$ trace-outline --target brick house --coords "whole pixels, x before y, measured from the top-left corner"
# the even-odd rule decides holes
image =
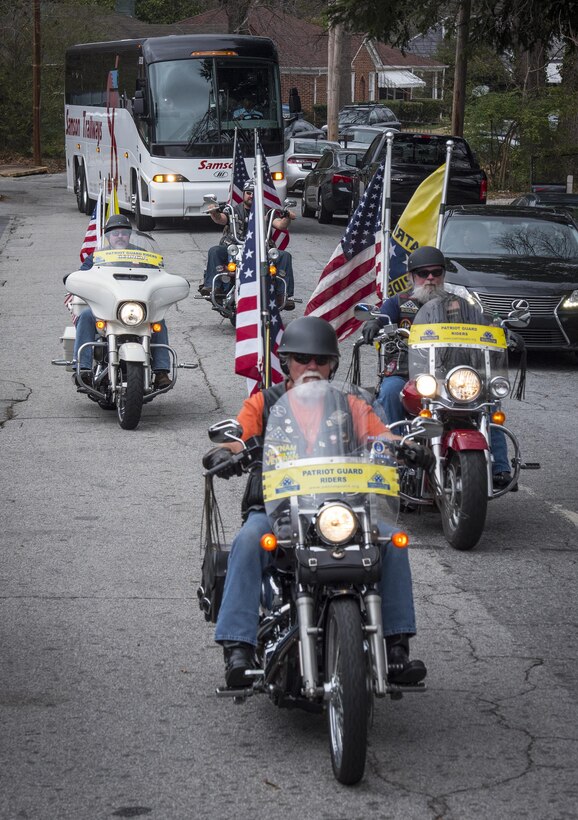
[[[342,64],[344,68],[341,86],[341,103],[394,99],[410,99],[415,96],[442,99],[445,66],[430,57],[417,54],[403,54],[398,50],[359,35],[346,35],[344,39]],[[250,10],[247,20],[248,33],[271,38],[277,46],[280,62],[282,102],[288,102],[290,88],[297,87],[303,110],[312,112],[314,104],[327,104],[328,35],[322,27],[275,9],[256,7]],[[227,16],[220,7],[183,20],[177,25],[198,33],[222,33],[227,31]]]

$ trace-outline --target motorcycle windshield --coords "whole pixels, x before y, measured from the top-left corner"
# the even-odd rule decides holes
[[[119,229],[104,234],[100,240],[93,256],[93,265],[100,267],[131,267],[152,268],[156,269],[164,267],[164,261],[153,238],[147,234],[136,231],[130,231],[126,229]]]
[[[462,384],[464,380],[471,380],[473,389],[476,379],[465,368],[473,368],[482,381],[475,399],[487,398],[491,381],[497,377],[507,378],[507,350],[504,329],[492,325],[490,320],[475,306],[458,296],[450,294],[441,298],[436,298],[424,304],[417,313],[411,328],[408,342],[410,379],[415,379],[422,374],[430,374],[436,378],[439,394],[448,396],[448,377],[454,375],[454,380]],[[468,389],[464,388],[461,394],[461,401],[469,398]],[[449,398],[454,398],[449,390]]]
[[[265,435],[263,457],[263,486],[266,511],[276,532],[283,525],[291,524],[291,540],[302,543],[313,538],[328,544],[385,540],[391,534],[399,510],[397,465],[386,440],[387,430],[384,422],[374,413],[368,393],[348,384],[340,390],[324,380],[293,387],[283,395],[271,409]],[[348,524],[353,526],[355,534],[347,536]],[[329,505],[341,505],[327,510]],[[329,515],[321,515],[324,509]]]

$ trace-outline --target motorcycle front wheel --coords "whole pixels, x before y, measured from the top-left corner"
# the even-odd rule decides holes
[[[484,452],[477,450],[452,452],[448,460],[444,473],[444,491],[440,509],[445,537],[451,546],[459,550],[469,550],[477,544],[483,532],[487,510],[487,470]]]
[[[331,756],[334,775],[338,781],[346,785],[352,785],[360,781],[364,773],[366,755],[369,708],[368,699],[367,670],[360,610],[356,600],[344,597],[335,599],[329,604],[325,634],[325,668],[326,680],[332,688],[327,710]]]
[[[142,364],[133,362],[126,362],[126,385],[123,384],[118,393],[117,398],[117,413],[119,423],[122,429],[131,430],[136,428],[140,421],[142,410],[144,395],[144,369]]]

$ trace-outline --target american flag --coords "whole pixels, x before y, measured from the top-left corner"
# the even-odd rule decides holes
[[[93,253],[99,243],[101,235],[101,224],[102,202],[101,194],[99,194],[88,225],[87,229],[80,251],[80,260],[82,264],[85,261],[86,257]],[[73,298],[72,294],[66,293],[64,300],[64,304],[71,314],[73,324],[76,325],[78,318],[73,312],[72,302]]]
[[[376,270],[378,266],[382,247],[381,204],[384,173],[383,162],[374,175],[348,225],[343,237],[323,271],[317,286],[306,307],[305,314],[324,318],[332,324],[340,340],[345,339],[361,325],[353,316],[354,306],[376,292]]]
[[[255,230],[255,216],[256,204],[254,199],[250,212],[244,248],[238,272],[239,282],[236,323],[235,373],[246,377],[249,395],[256,393],[263,386],[263,343],[261,331],[260,288],[261,284],[257,267],[257,252]],[[271,384],[282,381],[283,377],[277,353],[279,344],[283,331],[283,326],[276,302],[274,284],[270,279],[268,290],[269,298],[271,359]]]
[[[259,141],[258,146],[262,158],[263,180],[263,196],[265,206],[269,209],[277,209],[282,211],[283,207],[274,185],[269,167],[265,154]],[[285,250],[289,243],[289,231],[273,228],[271,236],[272,240],[279,250]]]
[[[246,168],[246,164],[239,142],[236,140],[235,147],[233,167],[233,172],[231,184],[230,200],[235,204],[240,204],[243,200],[243,189],[245,184],[250,178]]]

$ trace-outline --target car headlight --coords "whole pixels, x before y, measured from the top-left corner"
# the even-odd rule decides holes
[[[326,542],[332,544],[342,544],[349,541],[358,528],[358,522],[357,518],[353,512],[347,505],[339,503],[333,503],[324,506],[318,514],[316,521],[316,528],[319,535]]]
[[[416,378],[416,389],[421,396],[427,398],[432,398],[437,393],[437,381],[435,377],[429,374],[422,374]]]
[[[562,303],[561,307],[564,308],[574,308],[574,309],[578,308],[578,290],[574,290]]]
[[[509,395],[510,387],[510,383],[508,379],[501,376],[499,376],[492,379],[490,383],[490,392],[493,397],[501,399],[506,397]]]
[[[482,383],[479,375],[473,368],[467,367],[458,367],[449,373],[446,382],[446,386],[449,394],[455,401],[462,402],[473,402],[479,397],[482,387]]]
[[[146,319],[146,310],[142,304],[135,302],[126,302],[121,304],[117,312],[118,319],[124,324],[128,326],[135,326],[140,324]]]

